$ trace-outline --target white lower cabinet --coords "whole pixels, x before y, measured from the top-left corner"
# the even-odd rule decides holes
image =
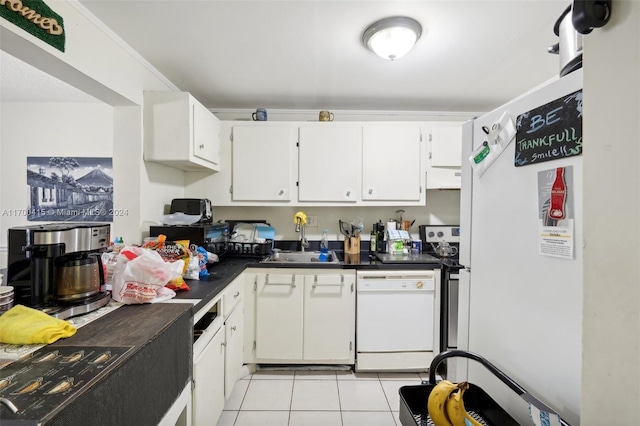
[[[355,274],[351,274],[345,271],[327,273],[323,271],[318,271],[311,274],[304,273],[304,309],[303,332],[303,359],[310,362],[315,361],[320,361],[328,363],[345,363],[350,364],[354,363],[355,311]]]
[[[225,339],[226,343],[225,350],[224,381],[224,391],[225,399],[228,399],[233,389],[235,382],[239,378],[239,374],[243,364],[243,328],[244,320],[242,303],[239,304],[225,321]]]
[[[225,331],[223,327],[220,327],[212,338],[207,344],[197,358],[194,358],[193,369],[193,419],[194,425],[206,425],[215,424],[223,409],[225,402],[225,348],[224,344],[225,338]]]
[[[303,281],[301,275],[294,273],[284,273],[272,268],[271,272],[255,275],[256,291],[256,343],[255,347],[256,361],[286,362],[302,359],[303,302]]]
[[[211,301],[194,316],[195,330],[202,330],[200,336],[194,343],[192,417],[194,426],[215,425],[223,409],[225,402],[229,397],[238,378],[243,364],[244,300],[244,275],[241,275],[228,285],[223,292]]]
[[[259,363],[321,363],[325,364],[354,363],[355,321],[355,271],[319,269],[315,270],[302,269],[285,271],[272,269],[254,273],[254,284],[256,313],[255,320],[255,361]]]

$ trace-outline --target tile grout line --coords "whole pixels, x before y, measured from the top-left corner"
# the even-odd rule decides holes
[[[287,425],[290,425],[291,421],[292,406],[294,393],[295,389],[296,377],[297,375],[295,371],[293,376],[291,392],[290,401],[289,411],[288,414]]]
[[[344,420],[342,406],[340,396],[339,381],[338,383],[337,373],[336,375],[336,387],[337,391],[339,408],[340,418],[340,424],[343,426],[344,426]]]
[[[384,389],[384,387],[382,384],[382,379],[381,381],[380,376],[378,373],[378,380],[382,390],[384,396],[386,401],[389,408],[389,410],[392,414],[393,417],[393,414],[391,408],[391,403],[390,405],[389,399]],[[395,423],[395,420],[394,421]]]
[[[249,382],[244,392],[237,412],[233,423],[232,426],[235,426],[239,417],[241,411],[247,394],[250,386],[253,379],[253,374],[251,374],[248,380]],[[236,381],[237,385],[238,381]]]

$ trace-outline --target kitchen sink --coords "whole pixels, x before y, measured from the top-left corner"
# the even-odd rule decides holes
[[[301,264],[310,263],[339,264],[340,262],[334,251],[329,251],[327,254],[327,260],[323,262],[319,259],[321,252],[319,251],[280,251],[273,254],[262,261],[262,263],[292,263]]]

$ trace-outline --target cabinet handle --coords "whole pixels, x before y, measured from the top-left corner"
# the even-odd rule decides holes
[[[368,193],[370,196],[373,192],[373,190],[371,189],[370,190],[369,188]]]
[[[204,149],[204,144],[200,144],[199,147],[200,149]]]
[[[238,292],[237,292],[232,296],[235,298],[237,298],[240,294],[239,290]]]
[[[292,275],[292,278],[291,283],[270,283],[269,280],[269,274],[266,274],[265,279],[265,285],[284,286],[290,286],[293,288],[295,288],[296,287],[295,282],[295,275]]]
[[[348,190],[346,193],[346,196],[349,197],[350,197],[351,191]]]
[[[226,346],[226,342],[222,341],[224,342],[221,342],[221,346],[224,346],[222,347]]]
[[[236,331],[237,327],[235,325],[231,327],[232,332],[233,331]]]
[[[278,194],[280,196],[282,196],[284,194],[284,190],[280,190]]]
[[[341,282],[339,283],[319,284],[317,283],[318,277],[316,274],[314,277],[314,283],[312,284],[312,288],[321,287],[344,287],[344,277],[345,276],[341,275]]]

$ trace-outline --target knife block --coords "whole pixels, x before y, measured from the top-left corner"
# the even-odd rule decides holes
[[[360,237],[359,235],[355,237],[346,237],[344,241],[344,253],[345,255],[350,254],[359,254],[360,252]]]

